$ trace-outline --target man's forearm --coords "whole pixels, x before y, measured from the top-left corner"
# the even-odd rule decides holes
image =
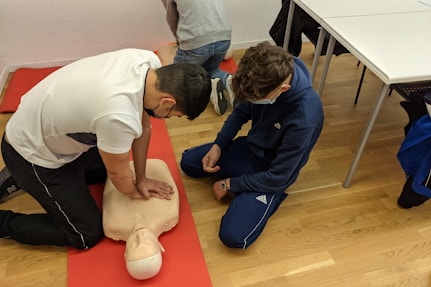
[[[144,127],[141,137],[137,139],[135,139],[132,145],[132,149],[134,164],[136,180],[138,181],[146,177],[145,170],[146,172],[146,162],[148,151],[149,142],[151,134],[151,127]]]
[[[137,190],[135,183],[134,177],[132,172],[129,168],[129,170],[120,174],[113,172],[109,172],[108,170],[108,175],[113,184],[119,192],[120,192],[128,196],[131,196],[138,191]]]

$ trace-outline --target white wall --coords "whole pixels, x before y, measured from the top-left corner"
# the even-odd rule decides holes
[[[281,7],[281,0],[225,0],[226,8],[228,12],[232,27],[232,45],[234,49],[246,48],[256,44],[264,40],[272,40],[269,35],[269,31],[278,14]]]
[[[0,57],[0,76],[14,70],[19,67],[47,67],[66,63],[87,56],[127,47],[133,47],[153,50],[172,41],[173,37],[170,32],[165,21],[165,10],[160,0],[93,0],[89,1],[71,0],[0,0],[0,49],[2,57]],[[232,45],[234,49],[245,48],[264,40],[270,40],[269,30],[281,6],[281,0],[225,0],[226,6],[232,26]]]
[[[8,72],[7,72],[5,64],[3,58],[1,50],[0,51],[0,91],[4,90],[2,88],[4,85],[6,81],[8,76]]]
[[[136,47],[153,49],[171,39],[168,28],[163,21],[163,6],[160,1],[142,0],[93,0],[89,1],[71,0],[39,0],[35,1],[23,0],[0,0],[0,33],[1,41],[0,45],[6,66],[32,66],[36,63],[43,64],[43,63],[67,61],[111,50],[127,47]]]

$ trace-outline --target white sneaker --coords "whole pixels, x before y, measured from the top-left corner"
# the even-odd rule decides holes
[[[215,79],[211,79],[212,87],[212,91],[210,96],[210,100],[214,107],[215,112],[219,115],[223,115],[226,111],[228,106],[227,101],[224,95],[228,93],[227,92],[224,87],[224,85],[221,79],[219,78],[213,78]]]
[[[232,80],[232,76],[231,74],[227,77],[226,84],[227,98],[228,98],[230,105],[232,108],[232,109],[236,106],[237,102],[235,98],[235,96],[232,90],[231,85]]]

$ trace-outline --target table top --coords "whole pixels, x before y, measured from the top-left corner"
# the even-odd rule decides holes
[[[414,12],[431,11],[431,7],[419,2],[418,0],[363,0],[359,1],[337,0],[294,0],[294,2],[304,10],[304,11],[320,24],[321,18],[332,17],[357,16],[380,14],[407,13]]]
[[[431,80],[431,34],[430,30],[431,24],[431,12],[424,12],[373,15],[350,17],[323,18],[321,24],[327,31],[385,83],[389,84],[419,81],[427,80]]]

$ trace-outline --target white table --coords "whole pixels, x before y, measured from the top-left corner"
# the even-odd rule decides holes
[[[295,5],[296,3],[317,22],[322,26],[316,47],[311,74],[313,79],[315,74],[325,35],[328,31],[331,35],[326,54],[326,58],[321,78],[317,92],[321,95],[335,44],[337,40],[370,69],[383,81],[374,109],[370,116],[358,146],[356,153],[345,180],[343,186],[348,188],[364,148],[390,84],[426,80],[431,80],[431,63],[429,59],[431,54],[429,50],[431,38],[429,29],[431,25],[428,15],[431,15],[431,7],[414,0],[402,0],[398,1],[386,0],[343,1],[333,0],[291,0],[289,8],[284,45],[287,50]]]
[[[336,0],[292,0],[298,5],[309,15],[315,19],[319,19],[331,17],[360,16],[378,14],[387,14],[402,13],[419,12],[431,10],[431,7],[425,5],[415,0],[366,0],[356,1],[342,0],[344,1]]]
[[[332,38],[337,40],[376,75],[381,79],[383,83],[374,108],[370,116],[363,133],[354,158],[343,185],[348,188],[364,148],[390,84],[431,80],[431,12],[413,12],[411,13],[404,13],[332,18],[323,18],[321,22],[322,27],[330,34]],[[328,50],[325,66],[329,65],[330,55]]]
[[[431,11],[430,7],[416,0],[364,0],[360,1],[338,0],[291,0],[289,10],[283,47],[287,49],[289,42],[294,9],[297,4],[300,7],[320,25],[324,18],[372,15],[379,14],[410,13],[415,12]],[[327,31],[321,28],[315,50],[311,72],[312,79],[314,79],[320,57],[325,35]],[[322,93],[329,65],[328,61],[328,66],[324,66],[321,79],[318,87],[317,92],[320,96]],[[330,38],[326,55],[331,57],[335,46],[335,40]]]

